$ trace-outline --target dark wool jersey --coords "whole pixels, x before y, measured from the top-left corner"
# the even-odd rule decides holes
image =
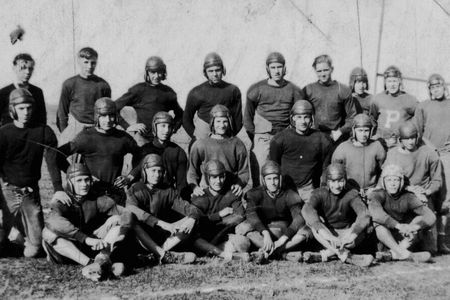
[[[400,193],[400,195],[393,196],[383,189],[382,189],[371,192],[368,197],[370,215],[372,216],[373,222],[383,225],[389,228],[394,228],[399,223],[409,223],[417,216],[422,216],[423,220],[418,224],[422,226],[422,228],[429,227],[435,223],[435,217],[433,212],[412,193],[404,191]]]
[[[336,81],[333,81],[327,85],[322,84],[318,82],[312,83],[304,87],[303,91],[305,95],[305,100],[309,100],[313,104],[315,111],[315,126],[321,131],[328,132],[332,130],[340,129],[343,133],[348,134],[351,130],[352,121],[357,112],[356,106],[349,87]]]
[[[370,224],[370,217],[367,209],[360,197],[357,190],[353,189],[344,189],[340,195],[333,195],[326,186],[313,191],[309,202],[305,203],[302,210],[302,213],[308,226],[317,231],[324,225],[328,228],[337,229],[343,229],[352,227],[352,231],[356,234],[360,233]],[[323,219],[323,223],[321,222],[321,218]]]
[[[270,159],[275,161],[281,165],[282,173],[290,177],[297,188],[299,188],[312,182],[315,187],[319,186],[320,177],[322,173],[326,168],[330,162],[331,156],[331,139],[325,134],[316,130],[312,130],[306,135],[301,135],[296,132],[294,128],[289,127],[277,134],[272,140],[270,144]]]
[[[44,97],[43,92],[40,88],[29,83],[26,88],[32,95],[35,101],[33,108],[31,123],[36,124],[42,125],[46,125],[47,121],[47,115]],[[1,125],[13,122],[9,114],[9,96],[12,91],[16,89],[16,87],[13,83],[0,90],[0,101]]]
[[[250,134],[261,133],[267,133],[276,134],[290,125],[289,121],[290,111],[295,101],[304,99],[304,95],[302,90],[291,82],[285,81],[281,86],[273,86],[269,84],[267,78],[254,84],[250,87],[247,93],[247,99],[244,118],[244,125],[246,129]],[[255,113],[272,124],[269,129],[264,123],[266,122],[261,122],[259,118],[255,119]]]
[[[431,142],[434,147],[438,148],[444,147],[445,143],[450,142],[450,99],[444,99],[442,100],[429,100],[419,103],[415,112],[415,120],[418,126],[420,135],[424,138]]]
[[[381,169],[386,157],[386,152],[385,150],[379,141],[370,140],[368,144],[364,146],[360,145],[355,145],[352,138],[339,145],[334,152],[332,156],[332,162],[342,163],[346,168],[347,178],[349,179],[349,183],[356,189],[364,188],[364,189],[376,186]]]
[[[186,103],[184,116],[183,117],[183,127],[190,136],[193,137],[195,128],[193,121],[195,113],[197,112],[198,117],[206,123],[210,123],[210,112],[213,107],[218,104],[226,106],[230,111],[233,121],[233,135],[236,135],[242,129],[242,106],[241,93],[238,87],[232,84],[222,81],[217,84],[211,84],[207,81],[195,87],[189,92]]]
[[[111,89],[108,83],[103,79],[95,75],[89,76],[88,78],[84,78],[79,75],[77,75],[66,80],[63,84],[57,114],[57,124],[58,128],[61,132],[68,126],[68,113],[72,114],[78,122],[89,124],[94,124],[94,105],[96,100],[103,97],[111,97]]]
[[[245,198],[247,202],[246,214],[248,222],[250,222],[257,231],[261,232],[267,229],[266,225],[275,221],[284,221],[290,223],[286,234],[290,239],[298,230],[306,224],[301,214],[301,210],[303,202],[297,192],[292,190],[283,188],[276,198],[271,198],[262,185],[247,192]]]
[[[174,120],[175,124],[174,129],[177,130],[181,125],[183,115],[183,111],[178,103],[176,94],[172,88],[164,84],[152,85],[146,82],[142,82],[133,86],[123,95],[115,101],[118,112],[125,106],[130,106],[135,109],[137,117],[137,123],[143,123],[149,129],[149,133],[151,136],[152,121],[155,114],[161,111],[168,112],[172,110],[174,114]],[[128,128],[129,124],[122,119],[121,124],[124,128]]]
[[[356,105],[358,109],[357,110],[358,113],[363,113],[367,115],[369,115],[371,101],[372,99],[372,95],[365,92],[363,93],[365,94],[360,95],[356,93],[353,93],[352,96]]]
[[[0,127],[0,171],[1,175],[5,181],[19,187],[36,187],[41,176],[41,169],[43,156],[45,149],[46,162],[55,190],[62,190],[62,184],[60,174],[56,164],[57,152],[55,151],[57,146],[57,139],[52,129],[46,125],[35,126],[23,128],[15,127],[14,122]],[[46,148],[47,146],[55,149]]]
[[[138,220],[152,227],[156,225],[159,220],[171,223],[176,221],[186,216],[196,219],[198,219],[200,215],[199,210],[194,206],[188,202],[180,198],[176,190],[163,186],[150,189],[144,182],[137,182],[130,187],[127,191],[126,207],[135,214]]]
[[[67,155],[77,153],[83,156],[87,165],[93,176],[97,177],[101,181],[107,183],[113,183],[116,178],[121,175],[123,164],[124,156],[129,153],[133,154],[134,161],[139,158],[139,149],[134,139],[124,131],[113,128],[106,133],[98,132],[95,127],[91,127],[85,129],[76,136],[74,140],[58,148]]]

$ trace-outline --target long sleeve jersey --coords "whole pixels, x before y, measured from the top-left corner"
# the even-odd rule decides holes
[[[176,221],[185,216],[198,220],[201,214],[198,208],[197,208],[190,203],[180,198],[176,190],[166,187],[157,187],[150,189],[144,182],[137,182],[130,187],[127,191],[127,196],[126,205],[127,209],[134,213],[138,220],[152,227],[156,225],[159,220],[171,223]]]
[[[369,141],[369,144],[364,146],[354,144],[353,139],[350,139],[345,142],[340,144],[333,153],[332,162],[342,163],[345,166],[348,180],[349,178],[349,183],[356,189],[364,188],[363,189],[375,187],[377,184],[379,176],[381,172],[381,168],[386,158],[386,152],[379,141]]]
[[[202,165],[212,159],[220,160],[224,165],[226,170],[234,176],[233,181],[243,187],[247,184],[249,177],[249,170],[247,156],[247,151],[244,144],[239,138],[235,137],[220,139],[216,139],[209,137],[198,140],[192,145],[189,161],[190,161],[187,178],[188,185],[199,185],[203,173],[202,170]]]
[[[40,88],[29,83],[26,88],[32,95],[35,102],[33,106],[33,110],[31,122],[32,124],[47,125],[47,114],[43,92]],[[16,87],[13,83],[0,90],[0,109],[1,119],[0,124],[3,125],[13,122],[9,114],[9,96],[12,91],[16,89]]]
[[[152,121],[155,114],[161,111],[170,112],[168,111],[173,111],[174,115],[174,131],[178,130],[182,123],[183,111],[178,102],[176,94],[172,88],[164,84],[152,85],[146,82],[142,82],[133,86],[123,95],[115,101],[118,112],[125,106],[130,106],[135,109],[137,117],[137,122],[145,124],[151,135]],[[121,119],[120,125],[127,129],[129,125],[125,120]]]
[[[213,107],[218,104],[226,106],[230,111],[233,121],[233,134],[235,135],[242,129],[242,104],[241,93],[238,87],[232,84],[222,81],[217,84],[211,84],[207,81],[195,87],[189,92],[186,103],[184,116],[183,117],[183,127],[191,138],[194,136],[195,127],[193,121],[195,113],[197,113],[198,117],[206,123],[210,123],[210,112]]]
[[[402,167],[405,175],[408,179],[410,185],[419,185],[425,189],[429,189],[433,194],[439,191],[442,185],[443,180],[442,176],[443,172],[443,167],[438,155],[437,152],[427,145],[421,144],[414,152],[407,152],[399,146],[393,148],[388,151],[385,163],[386,165],[391,164],[395,164]]]
[[[275,221],[285,221],[289,223],[286,235],[290,238],[295,235],[298,230],[306,224],[301,214],[301,210],[303,202],[298,194],[292,190],[283,188],[281,192],[274,198],[269,196],[264,187],[260,186],[247,192],[245,199],[247,200],[246,215],[248,221],[257,231],[261,232],[266,229],[268,224]]]
[[[404,191],[395,197],[389,194],[383,188],[372,192],[368,197],[369,201],[368,202],[369,211],[374,223],[382,225],[392,229],[399,223],[409,223],[417,216],[422,216],[421,220],[417,224],[423,228],[431,227],[435,222],[436,218],[432,211],[413,194],[414,193]]]
[[[201,212],[201,217],[206,218],[213,223],[219,223],[222,219],[219,214],[221,210],[227,207],[233,208],[233,213],[242,216],[246,215],[245,214],[241,199],[237,196],[232,193],[231,190],[223,189],[225,190],[215,195],[210,192],[209,188],[204,188],[205,195],[201,196],[194,196],[191,201],[193,205],[199,208]]]
[[[93,176],[97,177],[101,181],[107,183],[113,183],[116,178],[122,174],[124,156],[130,152],[133,156],[133,163],[136,165],[139,160],[139,149],[134,139],[124,131],[113,128],[105,133],[97,131],[95,127],[91,127],[85,129],[77,135],[73,141],[59,147],[59,150],[67,155],[77,153],[82,155],[85,160],[86,164],[91,171]]]
[[[366,93],[360,95],[356,93],[352,93],[352,96],[354,100],[355,104],[357,108],[357,113],[363,113],[367,115],[369,115],[370,107],[373,95]]]
[[[57,118],[56,123],[61,133],[68,125],[68,114],[70,113],[77,120],[82,123],[90,124],[94,124],[94,109],[95,101],[103,97],[111,97],[111,89],[108,83],[103,79],[95,75],[89,76],[88,78],[84,78],[79,75],[77,75],[68,79],[63,83],[57,114]]]
[[[302,214],[308,226],[317,231],[324,226],[327,228],[335,229],[352,228],[352,232],[358,235],[360,233],[370,224],[370,217],[367,209],[365,205],[362,201],[358,193],[355,189],[346,189],[339,195],[332,194],[326,186],[313,191],[309,202],[305,203],[302,210]]]
[[[313,104],[315,111],[315,126],[321,131],[328,132],[332,130],[340,129],[342,133],[347,134],[351,131],[352,120],[357,113],[357,109],[350,88],[336,81],[331,81],[331,83],[326,85],[317,82],[309,84],[304,87],[303,91],[305,95],[305,100],[309,100]]]
[[[330,138],[325,134],[316,130],[311,130],[305,135],[301,135],[296,132],[294,128],[289,127],[277,134],[272,140],[270,144],[269,158],[273,160],[281,165],[282,174],[289,176],[297,188],[302,187],[311,183],[318,188],[320,181],[320,177],[322,173],[326,168],[330,162],[331,156],[331,150],[332,144]]]
[[[244,125],[247,132],[251,135],[258,133],[270,133],[274,135],[289,126],[289,121],[290,111],[295,101],[304,99],[303,91],[299,87],[288,81],[284,81],[284,84],[277,86],[269,85],[267,78],[254,84],[250,87],[247,93],[247,98],[244,117]]]
[[[419,134],[430,142],[434,147],[438,148],[444,147],[445,143],[450,142],[450,130],[449,132],[450,124],[450,99],[444,99],[442,100],[429,100],[419,103],[416,109],[414,118],[419,130]]]
[[[61,175],[57,167],[57,139],[52,129],[46,125],[31,125],[31,127],[20,128],[14,125],[14,122],[0,127],[0,173],[5,181],[19,187],[36,187],[41,176],[41,169],[43,157],[45,156],[46,162],[55,191],[62,191],[62,186]]]
[[[369,114],[374,117],[378,125],[376,134],[382,138],[388,138],[394,136],[398,136],[398,129],[399,125],[413,117],[417,106],[417,99],[413,96],[404,92],[401,92],[394,96],[386,92],[382,92],[374,96],[373,96]]]
[[[129,230],[133,225],[131,213],[126,210],[122,207],[115,204],[114,200],[106,196],[97,197],[89,194],[80,200],[72,199],[72,203],[69,205],[64,204],[59,201],[53,201],[51,205],[51,211],[46,221],[46,227],[59,236],[68,239],[84,243],[87,237],[93,237],[93,232],[105,223],[110,216],[116,215],[120,215],[120,223],[122,232]]]

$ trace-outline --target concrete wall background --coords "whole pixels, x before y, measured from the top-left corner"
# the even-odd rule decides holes
[[[243,94],[252,83],[265,77],[264,61],[268,53],[275,50],[283,53],[287,59],[288,79],[301,86],[315,80],[311,64],[315,56],[326,52],[333,57],[335,65],[334,78],[345,83],[352,68],[360,64],[360,48],[358,35],[357,0],[328,1],[324,0],[221,0],[126,0],[45,0],[37,1],[15,0],[0,0],[0,86],[9,84],[14,76],[11,67],[12,58],[19,52],[28,52],[34,57],[37,63],[31,82],[43,88],[48,104],[58,104],[61,82],[74,74],[73,48],[77,51],[84,46],[93,46],[100,54],[98,67],[96,73],[111,84],[114,100],[134,84],[143,80],[143,71],[146,58],[152,55],[161,55],[168,66],[168,84],[178,93],[180,105],[184,106],[187,94],[191,88],[203,81],[202,66],[204,57],[208,52],[215,51],[221,54],[227,69],[226,80],[239,86]],[[440,73],[450,81],[450,42],[449,33],[450,17],[433,1],[386,0],[386,4],[380,62],[380,72],[393,63],[399,66],[406,76],[426,79],[432,73]],[[363,57],[362,62],[369,74],[370,85],[374,82],[376,56],[382,1],[359,0]],[[422,100],[427,96],[425,84],[406,81],[405,88]],[[9,42],[9,34],[19,23],[26,31],[23,41],[13,45]],[[450,0],[439,0],[445,9],[450,10]],[[381,90],[382,80],[377,91]],[[72,16],[75,24],[73,29]]]

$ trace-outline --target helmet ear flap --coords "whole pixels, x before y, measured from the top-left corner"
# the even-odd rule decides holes
[[[9,105],[9,114],[12,119],[15,120],[17,119],[17,114],[14,106],[13,105]]]

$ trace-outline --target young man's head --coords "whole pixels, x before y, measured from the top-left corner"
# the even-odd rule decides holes
[[[399,140],[402,148],[409,151],[414,151],[417,147],[419,139],[418,138],[418,130],[414,123],[409,121],[402,123],[399,127],[398,132],[399,130]]]
[[[34,69],[35,62],[31,55],[24,53],[22,53],[15,56],[13,62],[13,68],[16,75],[16,79],[18,84],[21,85],[27,85],[33,73]]]
[[[401,167],[400,166],[391,164],[392,165],[386,165],[383,169],[380,178],[381,178],[381,182],[382,188],[386,190],[390,195],[395,195],[401,192],[403,188],[404,184],[404,173]]]
[[[398,94],[401,91],[402,87],[402,74],[400,70],[395,66],[390,66],[385,70],[384,75],[384,87],[385,91],[389,94],[394,95]]]
[[[285,60],[284,56],[281,53],[277,52],[271,52],[266,59],[266,70],[270,79],[278,83],[282,81],[283,80],[286,73]]]
[[[94,112],[94,119],[97,130],[106,132],[110,130],[116,126],[117,122],[117,113],[116,106],[115,102],[111,99],[107,97],[103,97],[95,101]]]
[[[66,189],[67,193],[76,197],[81,197],[86,196],[89,192],[92,186],[93,181],[90,171],[86,165],[81,163],[72,163],[67,170],[66,174],[67,178],[66,185]]]
[[[171,135],[172,135],[174,122],[173,118],[168,112],[162,111],[155,114],[152,121],[152,130],[153,136],[157,138],[161,144],[170,141]]]
[[[367,115],[362,113],[357,115],[356,115],[353,120],[353,124],[352,128],[353,136],[354,140],[358,142],[363,145],[366,145],[369,141],[372,135],[373,131],[373,126],[374,128],[371,118]]]
[[[233,132],[232,123],[232,118],[228,108],[222,105],[218,104],[211,109],[210,114],[210,130],[214,135],[231,137]]]
[[[218,192],[222,191],[225,186],[226,178],[226,171],[225,167],[221,161],[213,159],[206,162],[203,169],[204,169],[205,180],[208,185],[209,189],[214,192]]]
[[[281,189],[282,184],[282,180],[281,169],[279,165],[279,164],[274,161],[268,159],[261,169],[261,174],[262,184],[264,187],[270,194],[275,195],[279,193]]]
[[[306,134],[313,125],[314,121],[314,110],[313,106],[309,101],[305,100],[297,100],[291,109],[290,116],[290,120],[291,126],[295,128],[296,132],[302,135]]]
[[[145,67],[145,81],[151,84],[152,85],[157,85],[159,84],[167,78],[167,68],[164,62],[161,57],[155,56],[151,56],[151,57],[147,59]]]
[[[333,69],[334,71],[332,60],[329,55],[324,54],[326,55],[321,55],[315,58],[313,63],[312,66],[314,69],[320,83],[325,84],[329,83],[332,79],[331,74],[332,76]]]
[[[24,126],[30,122],[32,117],[33,108],[35,101],[31,93],[27,89],[19,88],[12,91],[9,96],[9,112],[10,116],[15,122],[20,124]]]
[[[350,75],[349,85],[352,90],[352,92],[356,93],[358,95],[363,95],[368,91],[369,87],[368,79],[366,71],[362,68],[357,67],[352,70],[352,71]]]
[[[97,67],[98,54],[95,50],[89,47],[86,47],[81,49],[78,53],[78,63],[80,70],[80,76],[84,78],[87,78],[93,75],[95,71],[96,65]]]
[[[427,82],[427,86],[429,91],[430,99],[433,100],[441,100],[445,99],[449,97],[449,94],[447,86],[444,79],[441,75],[437,74],[432,74],[429,78]]]
[[[144,183],[152,187],[160,184],[163,178],[164,174],[164,169],[163,162],[161,156],[154,154],[149,154],[144,157],[141,177]]]
[[[345,166],[342,164],[337,163],[333,163],[328,166],[328,167],[326,171],[326,175],[327,185],[331,193],[335,195],[340,195],[344,189],[346,184],[346,175]]]
[[[203,70],[204,75],[211,84],[217,84],[221,82],[224,75],[225,77],[226,74],[226,70],[224,66],[223,62],[221,58],[217,53],[213,52],[208,54],[207,54],[204,61]]]

